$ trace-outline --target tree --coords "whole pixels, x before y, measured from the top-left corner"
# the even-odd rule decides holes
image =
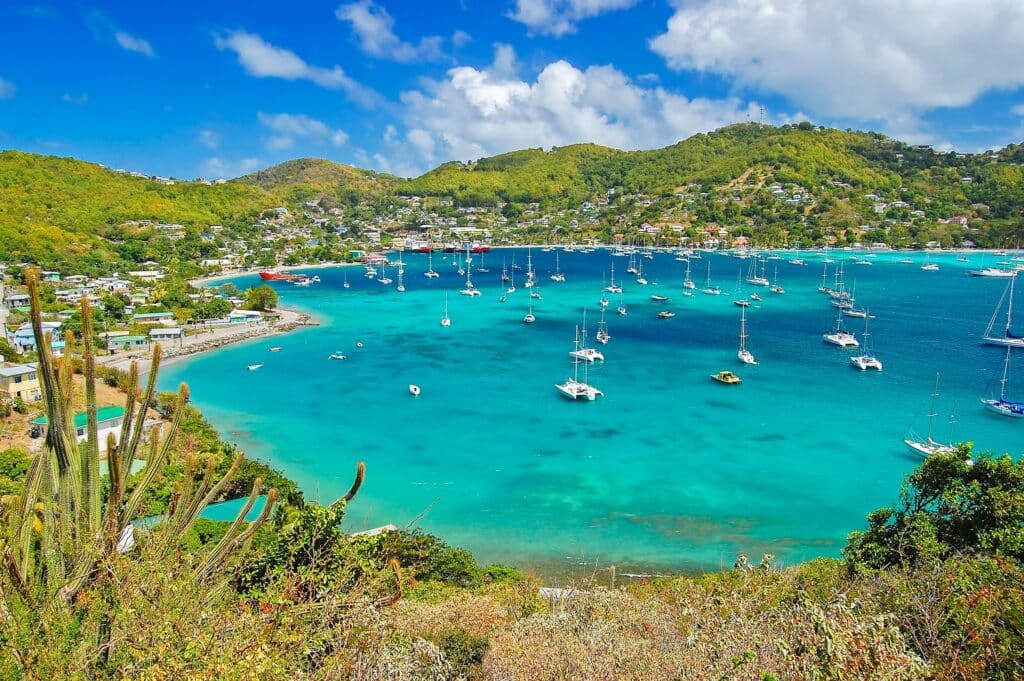
[[[868,515],[868,530],[851,533],[843,553],[853,568],[861,566],[879,568],[906,564],[915,565],[930,559],[943,559],[956,554],[986,554],[1024,560],[1024,460],[1014,461],[1008,454],[997,458],[985,454],[972,459],[971,445],[964,445],[952,452],[932,454],[909,477],[903,487],[897,507],[879,509]]]
[[[277,306],[278,300],[276,292],[268,285],[264,284],[259,286],[248,288],[245,294],[245,305],[246,309],[262,311],[272,310]]]

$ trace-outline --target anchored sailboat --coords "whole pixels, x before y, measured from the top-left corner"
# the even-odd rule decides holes
[[[870,316],[866,311],[864,316],[865,322],[864,331],[862,335],[864,352],[860,355],[851,357],[851,364],[861,370],[874,369],[882,371],[883,367],[882,362],[870,351],[870,334],[868,326]]]
[[[593,401],[599,396],[603,396],[603,392],[589,384],[589,362],[579,360],[574,355],[573,360],[573,376],[563,383],[554,385],[561,395],[573,400],[581,400]],[[581,344],[580,329],[577,325],[574,350],[579,351]],[[582,381],[579,380],[579,367],[581,363],[584,367],[584,377]]]
[[[448,309],[448,296],[446,292],[445,297],[444,312],[439,324],[443,327],[451,327],[451,320],[449,316]]]
[[[1007,347],[1002,376],[1000,380],[1000,389],[998,398],[982,398],[981,401],[985,408],[997,414],[1014,418],[1024,418],[1024,402],[1010,400],[1006,399],[1008,379],[1012,349],[1011,347]]]
[[[566,279],[564,274],[560,270],[559,254],[556,250],[556,264],[555,271],[550,277],[551,280],[557,282],[565,282]]]
[[[737,356],[740,362],[750,365],[756,365],[758,364],[751,352],[747,349],[746,344],[748,337],[745,324],[745,308],[741,308],[741,326],[739,338],[739,348]]]
[[[1012,277],[995,309],[988,325],[983,335],[983,339],[986,344],[1019,348],[1024,348],[1024,336],[1016,335],[1011,329],[1012,323],[1013,300],[1016,277]],[[1003,305],[1006,300],[1006,322],[1002,336],[993,333],[995,324]]]
[[[937,442],[932,437],[934,419],[937,414],[935,410],[935,404],[939,394],[939,374],[936,375],[935,387],[932,394],[931,407],[928,416],[929,420],[927,436],[924,440],[918,439],[912,432],[909,437],[904,439],[905,444],[911,452],[921,455],[925,457],[938,453],[949,453],[956,449],[951,445]]]
[[[712,285],[710,277],[711,263],[709,258],[707,265],[707,272],[704,284],[703,293],[711,295],[721,295],[721,289]]]
[[[601,317],[599,323],[598,329],[595,335],[595,339],[600,343],[607,344],[611,337],[608,331],[605,316],[605,308],[601,308]]]
[[[440,276],[438,272],[434,271],[432,264],[432,252],[428,250],[428,268],[424,275],[428,278],[437,278]]]

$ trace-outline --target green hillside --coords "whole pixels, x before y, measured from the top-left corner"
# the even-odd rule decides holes
[[[233,182],[215,185],[192,182],[163,183],[112,171],[95,164],[72,159],[7,151],[0,153],[0,259],[16,262],[22,260],[51,265],[64,261],[109,258],[113,250],[104,238],[112,227],[130,220],[177,223],[188,226],[225,223],[266,208],[271,199],[260,189]]]
[[[268,191],[281,190],[293,201],[306,200],[323,195],[332,195],[341,200],[350,200],[385,193],[398,181],[396,177],[329,161],[324,159],[302,158],[285,162],[236,179],[238,183],[255,186]]]

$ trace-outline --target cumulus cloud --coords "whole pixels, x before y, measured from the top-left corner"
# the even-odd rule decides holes
[[[215,131],[208,129],[202,129],[197,137],[200,144],[212,150],[217,149],[220,145],[222,139],[220,134]]]
[[[462,47],[472,42],[472,38],[470,34],[462,30],[457,30],[452,34],[451,41],[453,46],[457,49]]]
[[[16,86],[11,82],[0,77],[0,100],[13,98],[17,92]]]
[[[508,14],[510,18],[527,26],[531,34],[548,35],[559,37],[576,31],[576,25],[579,21],[612,11],[626,9],[636,4],[637,0],[516,0],[515,9]]]
[[[251,173],[265,166],[264,162],[257,158],[245,158],[234,160],[217,157],[211,157],[202,162],[200,169],[201,176],[211,179],[230,179]]]
[[[241,30],[230,31],[226,36],[214,36],[214,42],[218,50],[235,52],[241,67],[251,76],[265,78],[278,78],[292,81],[305,80],[324,88],[343,91],[354,101],[369,108],[376,106],[383,100],[379,94],[355,81],[338,65],[328,68],[310,65],[293,52],[266,42],[258,35]]]
[[[778,93],[817,114],[866,120],[913,114],[938,107],[964,107],[989,90],[1024,85],[1024,71],[1020,67],[1020,35],[1024,34],[1024,4],[1017,0],[991,0],[981,3],[947,0],[745,0],[688,1],[674,0],[675,10],[664,33],[654,38],[649,46],[673,68],[713,73],[732,79],[738,85],[760,91]]]
[[[265,146],[272,151],[279,151],[291,148],[298,138],[318,143],[329,143],[338,146],[345,144],[348,139],[348,135],[340,129],[333,129],[323,122],[302,114],[269,114],[261,112],[258,115],[258,122],[274,134],[264,140]]]
[[[443,40],[442,36],[428,36],[420,39],[418,45],[400,40],[394,32],[394,20],[385,8],[370,0],[359,0],[338,7],[334,13],[339,20],[350,24],[363,52],[375,57],[405,63],[417,61],[433,61],[443,58],[441,47]]]
[[[114,35],[116,42],[124,49],[142,54],[148,57],[154,57],[155,53],[152,47],[148,41],[131,35],[123,31],[116,31]]]
[[[406,139],[426,163],[436,156],[466,160],[526,147],[548,147],[590,141],[622,149],[652,148],[670,144],[690,135],[757,116],[758,106],[735,98],[719,99],[693,98],[658,87],[643,87],[612,66],[595,66],[582,70],[563,60],[550,63],[531,82],[516,75],[514,53],[506,46],[500,46],[491,68],[456,67],[450,70],[443,81],[427,81],[423,89],[404,92]]]

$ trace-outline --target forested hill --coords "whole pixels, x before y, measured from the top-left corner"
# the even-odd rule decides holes
[[[824,186],[848,185],[862,192],[890,196],[904,188],[953,205],[988,204],[1003,217],[1024,205],[1024,174],[1018,147],[1007,147],[1005,160],[998,154],[942,154],[925,147],[914,147],[878,134],[818,128],[805,124],[779,127],[737,124],[706,134],[698,134],[669,147],[646,151],[625,152],[592,145],[576,145],[544,151],[539,149],[519,151],[467,163],[449,162],[419,177],[397,185],[396,191],[409,194],[448,196],[462,203],[492,204],[498,201],[577,201],[612,188],[649,194],[667,194],[689,183],[699,183],[705,192],[742,182],[749,184],[773,183],[798,185],[816,193]]]
[[[303,158],[285,162],[266,169],[237,178],[237,182],[256,186],[266,190],[284,189],[298,196],[302,194],[330,193],[340,198],[350,194],[358,198],[383,193],[389,190],[400,179],[393,176],[342,164],[323,159]]]

